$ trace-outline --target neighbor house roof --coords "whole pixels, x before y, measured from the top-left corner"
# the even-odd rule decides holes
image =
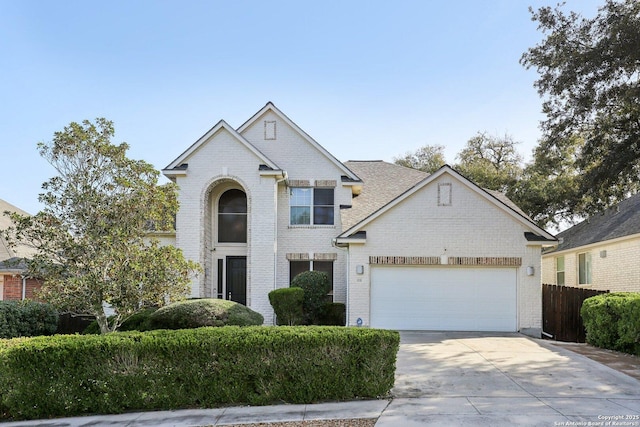
[[[9,203],[4,200],[0,199],[0,261],[4,261],[16,257],[27,257],[35,252],[31,248],[21,245],[14,247],[10,247],[8,243],[2,235],[2,231],[6,230],[14,224],[8,216],[3,213],[8,212],[13,212],[28,216],[29,214],[25,211]]]
[[[604,241],[620,238],[636,234],[640,234],[640,193],[639,193],[600,213],[592,215],[587,219],[572,227],[558,234],[557,238],[562,242],[550,252],[556,252],[575,248]]]

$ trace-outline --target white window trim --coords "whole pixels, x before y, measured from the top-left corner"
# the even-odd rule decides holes
[[[289,219],[288,224],[289,228],[335,228],[336,217],[335,188],[329,187],[291,187],[291,190],[300,189],[311,189],[311,198],[310,205],[292,205],[291,202],[292,196],[289,192]],[[333,190],[334,202],[332,206],[333,210],[333,224],[314,224],[314,207],[316,207],[315,202],[315,189],[322,189],[320,190],[328,189]],[[292,224],[291,209],[293,207],[309,207],[309,215],[310,219],[308,224]],[[316,205],[318,206],[329,207],[329,205]]]
[[[566,285],[566,260],[564,256],[564,255],[555,258],[556,276],[556,285]],[[561,273],[565,274],[564,278],[564,283],[560,284],[558,278],[558,274]],[[561,257],[563,261],[563,270],[558,270],[558,261]]]
[[[247,247],[249,238],[249,213],[248,208],[249,208],[247,195],[244,189],[238,186],[228,186],[227,188],[223,188],[216,196],[213,202],[214,203],[212,219],[213,224],[212,233],[213,233],[212,240],[216,247]],[[224,193],[234,189],[239,190],[243,192],[247,198],[247,214],[246,212],[247,220],[247,242],[219,242],[219,228],[220,227],[219,220],[219,205],[220,199]]]
[[[577,281],[579,286],[590,286],[593,284],[592,269],[592,258],[590,252],[582,252],[577,254]],[[580,258],[581,254],[585,256],[585,271],[586,283],[581,283],[580,276]]]

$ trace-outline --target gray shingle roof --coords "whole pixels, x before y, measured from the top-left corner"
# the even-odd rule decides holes
[[[618,238],[640,233],[640,193],[621,202],[617,205],[602,212],[591,216],[587,219],[576,225],[558,234],[557,237],[563,241],[552,252],[560,251]]]
[[[348,161],[343,164],[363,180],[363,188],[361,194],[352,199],[352,207],[341,210],[343,232],[364,219],[428,177],[428,173],[379,160],[377,161]],[[529,221],[532,221],[521,209],[501,192],[484,189],[488,194]]]
[[[383,161],[346,161],[345,166],[358,176],[363,182],[362,192],[352,200],[352,207],[341,211],[343,232],[385,205],[427,177],[430,174]]]

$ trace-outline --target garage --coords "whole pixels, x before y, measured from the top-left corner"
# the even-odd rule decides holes
[[[371,297],[370,305],[371,327],[406,330],[505,331],[517,331],[517,313],[516,292],[517,268],[401,266],[375,266],[371,265]]]

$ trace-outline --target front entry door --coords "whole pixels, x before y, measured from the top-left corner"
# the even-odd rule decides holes
[[[226,299],[245,305],[246,305],[246,256],[226,256],[226,290],[227,292]]]

